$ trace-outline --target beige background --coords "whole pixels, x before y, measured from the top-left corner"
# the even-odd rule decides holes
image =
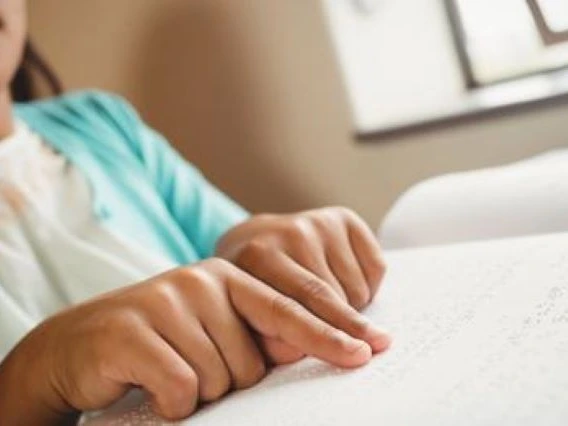
[[[217,184],[250,209],[286,211],[328,204],[344,204],[356,208],[374,227],[400,191],[419,180],[442,172],[492,165],[521,158],[554,147],[566,145],[568,130],[568,107],[560,106],[500,119],[465,125],[362,145],[352,138],[350,113],[321,4],[315,0],[258,0],[254,1],[206,0],[31,0],[30,22],[32,35],[59,72],[68,88],[99,87],[117,92],[127,97],[150,123],[161,131]]]

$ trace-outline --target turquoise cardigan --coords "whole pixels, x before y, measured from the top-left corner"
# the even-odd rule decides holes
[[[163,137],[143,123],[132,107],[120,97],[98,91],[84,91],[46,100],[16,105],[14,114],[83,172],[92,187],[94,213],[102,223],[114,232],[125,235],[132,241],[160,252],[179,264],[191,263],[213,255],[217,239],[230,228],[247,218],[246,212],[205,180],[201,174],[172,149]]]

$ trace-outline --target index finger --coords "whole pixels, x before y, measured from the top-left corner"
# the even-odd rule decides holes
[[[376,327],[359,312],[339,297],[333,289],[327,283],[312,272],[299,264],[289,257],[281,253],[277,253],[273,257],[270,268],[266,268],[262,275],[256,276],[269,284],[279,292],[299,302],[312,313],[327,323],[347,333],[354,338],[362,340],[368,343],[374,352],[381,352],[389,345],[389,338],[386,333]]]
[[[352,368],[364,365],[372,358],[372,349],[366,342],[352,337],[346,333],[328,324],[311,313],[298,302],[281,294],[242,271],[237,271],[228,281],[229,296],[234,307],[247,323],[259,333],[267,337],[279,339],[305,353],[337,366],[347,368]]]

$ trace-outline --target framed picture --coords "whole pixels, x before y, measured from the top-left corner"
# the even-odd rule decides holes
[[[528,76],[557,70],[568,66],[568,0],[445,0],[462,66],[468,87],[474,88]]]
[[[568,1],[564,0],[527,0],[534,17],[538,29],[544,42],[549,45],[568,41]]]

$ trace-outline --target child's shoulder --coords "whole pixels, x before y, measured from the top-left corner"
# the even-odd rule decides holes
[[[127,155],[138,155],[140,140],[139,134],[144,125],[133,107],[122,96],[99,90],[81,90],[69,92],[59,96],[23,103],[19,103],[14,106],[15,115],[33,130],[55,145],[59,150],[64,151],[80,145],[81,150],[94,151],[103,147],[109,152],[116,154],[120,152]]]
[[[136,133],[137,129],[141,124],[138,114],[128,101],[116,94],[96,89],[88,89],[68,92],[59,96],[47,98],[15,105],[15,114],[41,133],[47,128],[62,127],[70,129],[79,129],[83,132],[93,131],[97,133],[102,131],[113,132],[127,139]]]
[[[128,101],[119,95],[109,92],[97,89],[87,89],[67,92],[61,95],[29,102],[16,104],[15,108],[17,112],[27,113],[33,111],[38,111],[51,113],[64,112],[84,114],[90,116],[113,114],[136,114]]]

